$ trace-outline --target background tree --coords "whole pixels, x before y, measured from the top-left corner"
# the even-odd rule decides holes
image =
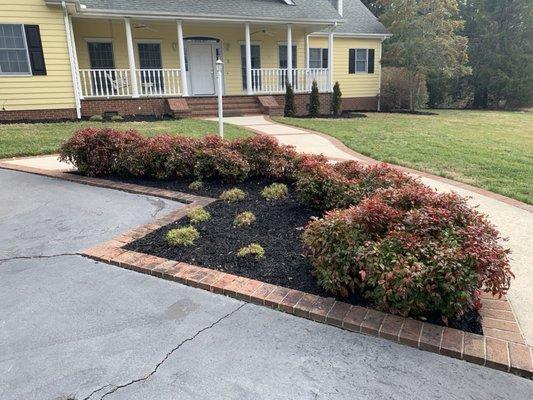
[[[320,105],[319,92],[318,85],[316,81],[317,80],[313,80],[310,96],[309,109],[309,116],[312,117],[318,117],[320,112]]]
[[[461,16],[465,19],[464,34],[469,37],[468,53],[473,72],[469,81],[473,94],[473,108],[498,107],[502,106],[511,107],[529,106],[533,104],[533,2],[529,0],[462,0],[460,4]]]
[[[404,68],[408,75],[409,97],[409,109],[414,112],[416,92],[422,81],[430,74],[437,74],[445,77],[460,76],[468,74],[472,71],[467,65],[467,38],[457,33],[463,26],[463,22],[457,18],[458,12],[458,5],[456,0],[380,0],[380,4],[385,7],[381,19],[394,36],[384,42],[384,60],[386,64]]]
[[[378,17],[383,13],[384,9],[384,7],[380,0],[362,0],[363,4],[376,16]]]

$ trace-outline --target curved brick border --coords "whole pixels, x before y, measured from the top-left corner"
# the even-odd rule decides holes
[[[330,298],[326,298],[296,290],[173,260],[127,250],[122,247],[153,231],[186,216],[195,202],[152,223],[131,230],[107,242],[85,250],[83,254],[89,258],[158,277],[276,309],[298,316],[352,331],[368,334],[424,350],[456,358],[530,378],[533,378],[533,352],[531,347],[526,345],[509,304],[505,298],[500,299],[487,295],[483,295],[483,322],[484,336],[474,334],[385,313],[372,309],[352,305]]]
[[[419,171],[411,168],[390,163],[386,163],[401,171],[417,175],[428,178],[461,188],[502,202],[509,205],[531,212],[533,212],[533,206],[515,199],[510,198],[484,189],[443,177],[426,172]],[[348,147],[338,139],[321,132],[293,125],[284,124],[273,120],[269,116],[264,116],[265,119],[276,124],[299,128],[322,137],[326,139],[339,150],[348,154],[360,161],[367,164],[373,164],[382,162],[359,153],[353,150]],[[258,131],[242,125],[242,128],[247,129],[257,134],[262,134]]]
[[[510,305],[505,298],[499,299],[484,294],[482,311],[484,336],[473,334],[412,319],[401,317],[311,294],[242,277],[155,256],[126,250],[124,246],[187,215],[192,208],[207,205],[217,200],[184,193],[54,171],[4,163],[0,162],[0,168],[36,174],[94,186],[159,197],[188,203],[183,207],[152,222],[127,231],[109,241],[85,250],[82,254],[89,258],[158,277],[276,309],[298,316],[352,331],[372,335],[420,349],[460,359],[533,379],[533,351],[531,346],[526,345]]]

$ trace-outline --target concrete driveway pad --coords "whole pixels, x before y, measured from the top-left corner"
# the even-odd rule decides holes
[[[180,207],[176,202],[153,203],[153,198],[55,180],[44,177],[0,170],[1,231],[0,244],[0,333],[0,399],[55,399],[73,396],[77,399],[254,399],[488,399],[528,399],[533,391],[533,382],[516,376],[359,334],[352,333],[186,286],[89,260],[75,254],[84,248],[108,239],[129,228],[148,222],[162,212]],[[42,252],[52,257],[41,259]]]

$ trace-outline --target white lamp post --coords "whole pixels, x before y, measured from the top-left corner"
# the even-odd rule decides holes
[[[219,134],[223,139],[224,135],[223,114],[222,89],[222,74],[224,63],[219,58],[216,62],[217,79],[218,89],[218,108],[219,130]]]

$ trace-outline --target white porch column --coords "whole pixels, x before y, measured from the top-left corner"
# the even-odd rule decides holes
[[[305,37],[305,61],[306,69],[309,69],[309,34],[306,34]]]
[[[331,30],[328,34],[328,81],[329,91],[332,92],[333,90],[333,33]]]
[[[133,44],[131,28],[130,19],[125,17],[124,21],[125,25],[127,48],[130,74],[131,90],[132,98],[138,98],[139,96],[138,84],[136,71],[134,51]]]
[[[67,10],[65,2],[62,2],[62,5],[64,13],[64,23],[66,35],[67,42],[67,46],[71,70],[71,76],[73,87],[73,91],[77,118],[80,119],[81,117],[80,88],[79,82],[78,75],[79,70],[75,61],[75,49],[73,48],[73,44],[74,38],[73,38],[70,20],[70,17]]]
[[[188,87],[186,67],[185,56],[185,48],[183,36],[183,32],[182,21],[178,19],[177,24],[177,28],[178,42],[179,52],[180,72],[181,88],[181,92],[183,96],[188,96]]]
[[[252,96],[253,92],[252,72],[251,70],[252,66],[251,59],[251,50],[250,27],[250,23],[245,23],[245,42],[246,64],[246,68],[247,90],[247,94]]]
[[[292,79],[293,72],[292,65],[292,26],[291,24],[287,24],[287,75],[288,83],[293,84]]]

